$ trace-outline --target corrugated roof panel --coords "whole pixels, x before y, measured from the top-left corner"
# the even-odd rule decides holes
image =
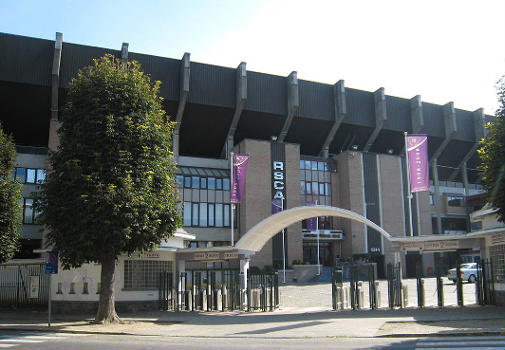
[[[301,80],[298,80],[299,92],[299,97],[300,107],[297,115],[313,119],[318,119],[331,121],[334,120],[333,91],[333,87],[330,85]]]
[[[37,85],[51,86],[52,65],[54,50],[54,41],[38,39],[8,34],[0,33],[0,74],[1,80],[5,81],[28,84]]]
[[[231,108],[235,108],[235,70],[230,68],[223,67],[192,62],[191,65],[189,102],[199,104],[213,105]]]
[[[174,101],[179,101],[179,95],[180,67],[181,61],[157,56],[129,52],[129,60],[136,60],[141,64],[141,68],[145,73],[150,75],[153,81],[159,80],[161,83],[160,94],[166,99]]]
[[[248,82],[247,87],[248,93],[245,105],[245,110],[258,111],[266,113],[281,115],[287,115],[287,103],[286,78],[284,77],[277,76],[249,71],[248,70],[247,75]]]
[[[371,127],[375,127],[374,106],[374,98],[373,93],[365,91],[350,88],[346,88],[346,94],[347,114],[343,121],[346,123],[365,126]]]

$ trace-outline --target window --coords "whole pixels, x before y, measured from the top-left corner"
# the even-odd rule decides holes
[[[218,227],[223,227],[223,204],[216,204],[215,220],[216,224],[215,226]]]
[[[323,162],[319,161],[318,163],[317,161],[318,169],[319,171],[323,171],[325,170],[325,166],[326,162]]]
[[[184,202],[183,221],[183,226],[191,226],[191,216],[192,218],[191,209],[192,209],[191,202]]]
[[[317,195],[318,195],[318,182],[312,182],[312,194]]]
[[[223,178],[223,190],[230,190],[230,179],[228,178]]]
[[[318,162],[316,161],[311,161],[311,170],[318,170]]]
[[[224,207],[224,226],[228,227],[229,225],[230,227],[230,206],[229,204],[225,204]]]
[[[216,179],[216,189],[218,190],[222,190],[222,182],[223,182],[221,178],[217,178],[219,179]]]
[[[216,184],[216,179],[212,177],[209,177],[208,180],[208,189],[211,190],[215,190]]]
[[[199,205],[198,203],[192,203],[192,226],[199,226],[199,218],[198,214],[199,210],[198,211]]]
[[[35,183],[36,181],[36,169],[26,169],[26,183]]]
[[[126,260],[124,268],[124,289],[151,290],[158,289],[158,284],[160,273],[164,271],[172,272],[172,262],[170,261],[137,260]]]
[[[176,180],[177,178],[177,185],[180,189],[181,188],[184,186],[184,176],[180,175],[177,175]]]
[[[319,193],[320,195],[324,195],[325,193],[325,184],[323,183],[319,183]]]
[[[304,160],[300,160],[300,168],[301,170],[305,169],[305,161]]]
[[[471,231],[474,231],[481,230],[483,225],[482,226],[482,221],[474,221],[476,222],[471,222]]]
[[[28,224],[32,224],[36,223],[36,218],[38,214],[34,209],[33,206],[33,199],[31,198],[25,198],[20,201],[20,202],[23,207],[23,223]]]
[[[209,215],[208,216],[208,223],[211,227],[215,226],[214,214],[215,212],[215,205],[211,203],[209,203],[208,206],[209,206],[208,211]]]
[[[207,209],[207,203],[200,203],[199,212],[200,210],[200,216],[199,214],[200,219],[199,226],[202,227],[206,227],[208,226],[208,222],[207,220],[208,216]]]
[[[200,178],[197,176],[193,176],[192,179],[192,188],[194,189],[198,189],[200,188],[199,184],[200,186]]]
[[[40,184],[45,182],[46,174],[46,170],[44,169],[37,169],[37,183]]]
[[[204,177],[200,178],[200,188],[202,189],[206,189],[207,187],[207,178],[202,178]]]
[[[311,186],[311,182],[307,181],[306,184],[306,194],[310,194],[312,193]]]
[[[16,168],[16,177],[20,183],[25,183],[26,181],[26,169],[24,168]]]
[[[433,207],[434,203],[434,198],[433,193],[430,193],[429,195],[430,205],[432,205]]]
[[[184,178],[184,187],[187,188],[191,188],[191,178],[192,177],[186,176]]]
[[[302,195],[305,194],[305,181],[301,181],[300,183],[301,187],[301,193]]]
[[[490,256],[492,263],[493,275],[496,282],[501,282],[505,281],[505,245],[499,245],[495,246],[491,246],[489,250]]]
[[[464,197],[462,196],[448,196],[447,198],[448,204],[449,206],[454,207],[463,207],[464,205]]]

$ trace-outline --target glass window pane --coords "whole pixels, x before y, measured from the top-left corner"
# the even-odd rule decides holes
[[[33,223],[33,206],[32,208],[33,203],[33,199],[27,198],[25,199],[24,218],[24,223],[31,224],[29,223]]]
[[[311,161],[311,170],[317,170],[317,161]]]
[[[197,176],[193,176],[192,179],[192,188],[194,189],[198,189],[200,184],[200,178]]]
[[[26,181],[26,169],[24,168],[16,168],[16,176],[19,182],[21,183],[25,183]]]
[[[207,227],[207,203],[200,203],[200,226],[203,227]]]
[[[312,194],[317,195],[318,193],[318,182],[312,182]]]
[[[211,226],[215,226],[214,216],[214,212],[215,208],[214,209],[214,204],[209,204],[208,207],[208,225]]]
[[[26,169],[26,182],[29,183],[35,183],[36,171],[35,169]]]
[[[310,194],[312,193],[311,186],[311,182],[306,182],[306,194]]]
[[[301,181],[300,184],[301,190],[301,194],[305,194],[305,181]]]
[[[216,206],[215,211],[216,209],[215,218],[215,226],[218,227],[223,227],[223,204],[216,204]]]
[[[324,171],[328,171],[329,170],[328,167],[328,163],[326,162],[324,162]]]
[[[230,179],[228,178],[224,178],[223,181],[223,190],[230,190]]]
[[[325,190],[326,190],[325,192],[326,196],[331,196],[331,187],[329,183],[325,183]]]
[[[215,189],[216,179],[213,177],[209,177],[208,180],[208,189],[213,190]]]
[[[198,210],[199,204],[197,203],[193,203],[192,206],[192,226],[197,226],[199,225],[199,221]]]
[[[216,180],[216,189],[218,190],[222,190],[222,180],[223,179],[219,178],[217,179]]]
[[[202,189],[206,189],[207,187],[207,178],[201,178],[200,181],[200,186]]]
[[[184,202],[183,221],[183,226],[191,226],[191,211],[192,207],[191,202]]]
[[[230,206],[229,204],[225,204],[224,207],[224,226],[226,227],[230,226]]]
[[[191,188],[191,177],[189,176],[185,176],[184,179],[184,187],[187,188]]]
[[[300,160],[300,169],[305,169],[305,161],[304,160]]]
[[[319,193],[320,195],[324,195],[325,193],[325,188],[324,183],[320,183],[319,186]]]
[[[306,170],[310,170],[311,168],[311,162],[309,160],[305,160],[305,168]]]
[[[184,176],[180,175],[177,175],[177,185],[179,188],[183,187],[184,183]]]
[[[318,170],[320,171],[324,171],[324,166],[325,162],[319,161],[318,164]]]

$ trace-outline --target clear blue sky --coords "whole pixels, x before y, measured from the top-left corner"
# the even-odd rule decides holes
[[[286,76],[295,69],[299,78],[329,83],[344,79],[348,87],[373,91],[383,86],[388,94],[408,98],[420,94],[424,101],[442,104],[453,100],[456,107],[471,110],[484,107],[487,114],[495,113],[496,105],[495,83],[505,72],[505,1],[499,0],[474,1],[462,0],[439,0],[409,1],[404,0],[362,1],[337,0],[329,1],[268,0],[148,1],[84,0],[80,1],[32,0],[2,0],[0,4],[0,31],[10,33],[54,40],[56,30],[64,33],[64,41],[88,45],[119,49],[122,42],[129,42],[131,51],[176,58],[181,58],[184,52],[190,52],[192,61],[235,67],[244,60],[250,70]]]

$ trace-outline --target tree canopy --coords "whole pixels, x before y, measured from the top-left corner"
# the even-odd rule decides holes
[[[498,209],[497,214],[500,221],[505,223],[505,76],[499,81],[498,88],[498,92],[499,106],[496,115],[496,120],[486,125],[487,131],[487,135],[481,142],[481,147],[479,150],[481,161],[481,168],[483,171],[483,180],[484,186],[488,193],[488,201],[492,207]]]
[[[4,133],[0,123],[0,263],[4,262],[12,258],[19,248],[20,231],[22,220],[22,212],[20,204],[21,197],[21,186],[13,177],[13,171],[16,159],[16,155],[15,146],[11,137]]]
[[[150,77],[142,72],[137,62],[124,63],[110,55],[106,55],[80,71],[71,83],[58,132],[60,143],[58,149],[50,154],[51,167],[38,201],[38,207],[42,212],[39,220],[46,226],[48,240],[60,254],[61,262],[65,268],[77,267],[86,262],[100,262],[102,267],[100,303],[96,321],[107,321],[115,320],[113,284],[115,261],[120,254],[148,251],[170,236],[180,224],[175,177],[175,163],[171,149],[173,123],[169,122],[162,107],[162,100],[158,95],[160,82],[151,83]]]

